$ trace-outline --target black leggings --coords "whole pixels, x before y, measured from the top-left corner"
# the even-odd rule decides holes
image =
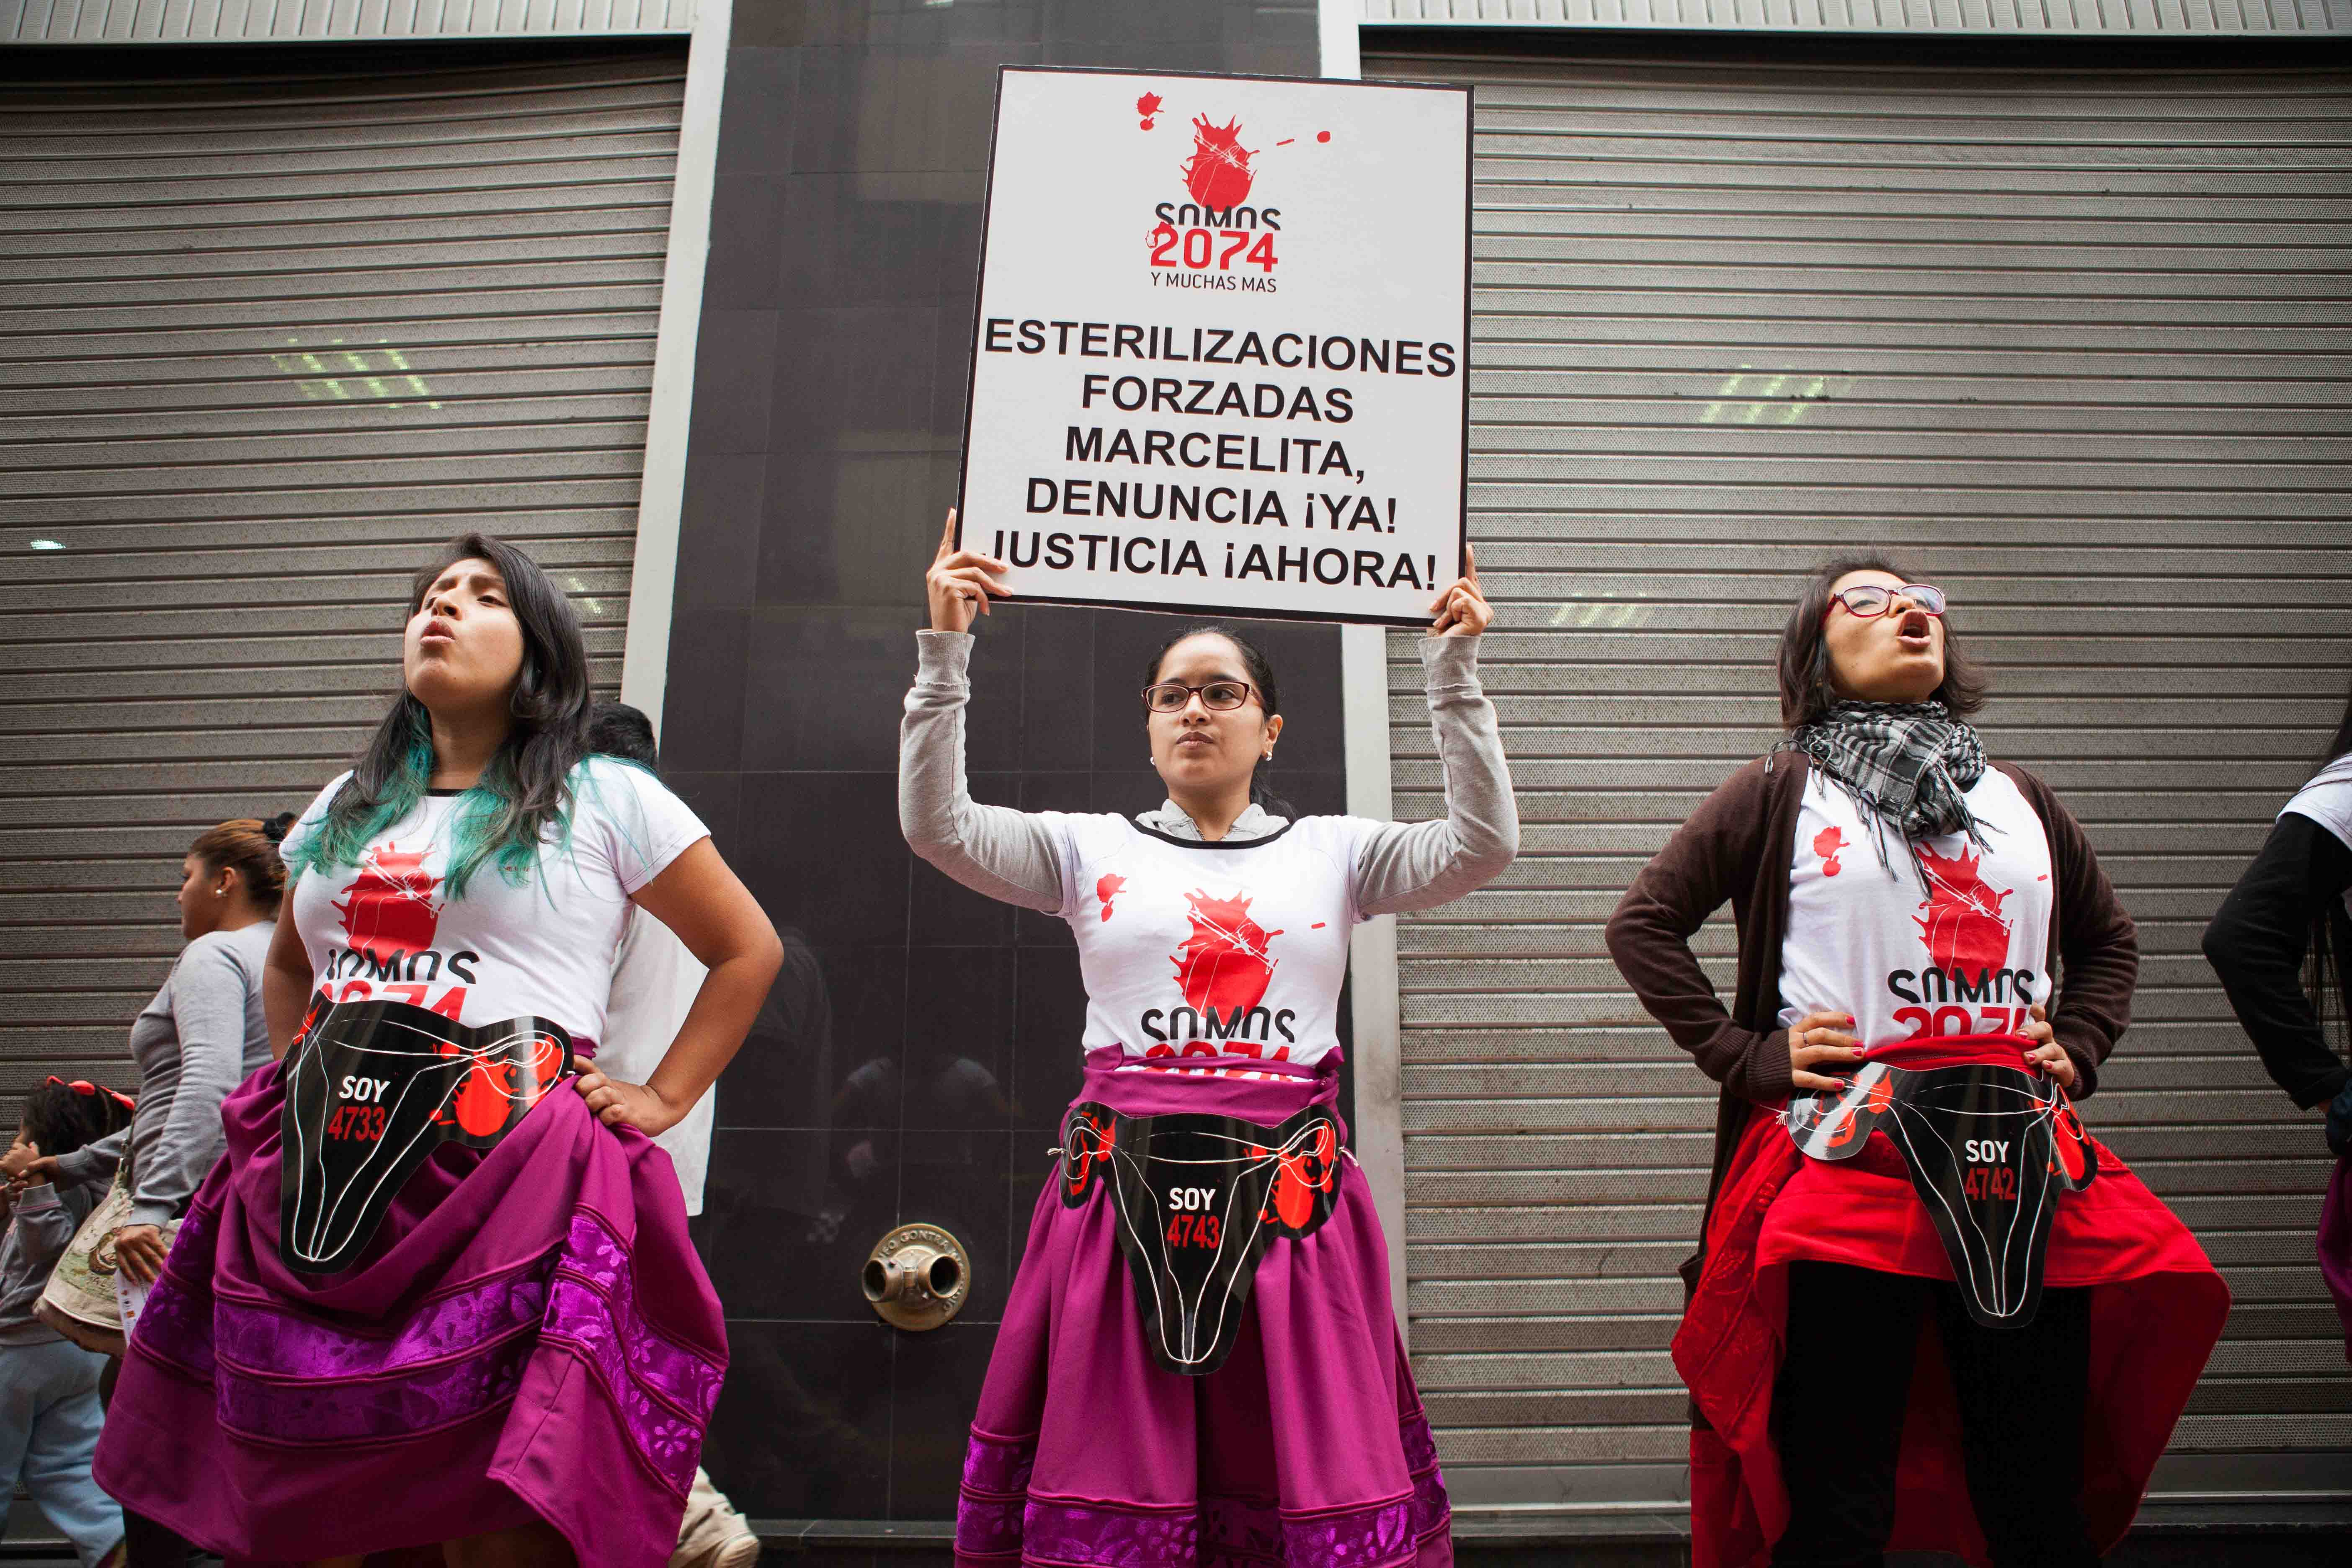
[[[1969,1492],[1996,1568],[2074,1568],[2097,1562],[2080,1508],[2088,1350],[2088,1291],[2044,1289],[2033,1323],[2018,1329],[1986,1329],[1969,1318],[1957,1286],[1840,1265],[1801,1261],[1790,1267],[1786,1354],[1773,1393],[1777,1442],[1793,1513],[1771,1559],[1775,1568],[1879,1568],[1894,1523],[1897,1459],[1921,1314],[1931,1306],[1958,1404]]]

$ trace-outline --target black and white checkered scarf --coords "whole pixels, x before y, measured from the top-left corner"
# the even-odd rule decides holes
[[[1942,702],[1896,703],[1851,700],[1840,703],[1778,747],[1801,751],[1853,801],[1871,831],[1879,860],[1895,875],[1885,840],[1889,829],[1901,838],[1917,869],[1917,839],[1964,832],[1973,844],[1984,848],[1983,826],[1968,808],[1963,796],[1981,777],[1988,764],[1983,746],[1973,726],[1952,718]]]

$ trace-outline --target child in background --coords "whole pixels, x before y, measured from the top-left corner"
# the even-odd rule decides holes
[[[132,1102],[90,1083],[50,1078],[27,1095],[16,1139],[0,1161],[0,1174],[8,1181],[0,1209],[9,1215],[5,1239],[0,1239],[0,1527],[19,1479],[54,1525],[73,1540],[82,1568],[113,1568],[122,1560],[123,1525],[119,1508],[94,1482],[90,1468],[102,1426],[98,1384],[107,1358],[72,1343],[37,1319],[33,1310],[58,1260],[102,1192],[100,1184],[79,1185],[27,1179],[27,1167],[41,1155],[68,1153],[129,1123]]]

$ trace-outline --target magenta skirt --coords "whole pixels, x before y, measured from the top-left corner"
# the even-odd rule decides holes
[[[2325,1198],[2317,1238],[2317,1252],[2324,1281],[2335,1303],[2346,1334],[2347,1360],[2352,1360],[2352,1155],[2337,1161]]]
[[[1050,1177],[1038,1201],[970,1436],[956,1529],[958,1568],[1446,1568],[1452,1562],[1449,1507],[1428,1425],[1395,1327],[1385,1244],[1364,1178],[1345,1161],[1336,1210],[1311,1236],[1276,1240],[1260,1261],[1239,1340],[1222,1368],[1199,1378],[1167,1372],[1154,1360],[1114,1228],[1118,1222],[1108,1184],[1099,1184],[1079,1208],[1066,1207]],[[1080,1097],[1133,1117],[1187,1112],[1236,1117],[1272,1127],[1308,1106],[1335,1100],[1337,1066],[1253,1081],[1115,1069],[1117,1053],[1091,1053]]]
[[[687,1236],[681,1194],[667,1155],[641,1134],[603,1127],[567,1084],[558,1086],[487,1153],[445,1144],[405,1185],[368,1249],[350,1269],[324,1278],[292,1273],[278,1261],[280,1063],[250,1078],[223,1105],[227,1149],[198,1191],[130,1344],[93,1469],[100,1485],[129,1507],[232,1559],[297,1562],[423,1544],[547,1520],[585,1563],[658,1568],[670,1557],[727,1355],[719,1305]]]

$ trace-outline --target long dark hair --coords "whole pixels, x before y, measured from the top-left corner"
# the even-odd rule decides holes
[[[110,1090],[81,1079],[73,1084],[53,1077],[26,1093],[20,1118],[24,1131],[43,1155],[68,1154],[129,1124],[132,1109]]]
[[[525,642],[520,672],[509,703],[514,724],[477,783],[457,801],[446,887],[450,896],[460,896],[472,874],[488,861],[516,886],[527,881],[547,830],[567,837],[573,801],[572,773],[587,753],[591,686],[583,638],[568,598],[536,563],[516,547],[486,534],[469,532],[454,539],[415,575],[406,615],[413,618],[433,584],[450,565],[468,558],[487,561],[499,570]],[[429,711],[404,685],[319,826],[298,845],[294,868],[357,865],[373,837],[413,811],[429,784],[434,761]]]
[[[2341,1037],[2340,1048],[2352,1058],[2352,916],[2341,898],[2329,900],[2313,918],[2304,984],[2325,1032],[2332,1021]],[[2352,693],[2347,693],[2347,705],[2335,732],[2314,769],[2315,774],[2352,753]]]
[[[1265,716],[1270,719],[1280,712],[1277,681],[1272,663],[1263,650],[1238,628],[1227,623],[1207,622],[1190,625],[1164,642],[1153,655],[1144,674],[1144,686],[1158,682],[1165,658],[1177,645],[1199,635],[1215,635],[1232,643],[1241,656],[1248,679],[1256,689]],[[1253,767],[1249,800],[1271,815],[1295,819],[1298,813],[1266,780],[1271,762],[1263,760]]]
[[[1818,721],[1845,697],[1835,689],[1825,630],[1832,588],[1842,576],[1862,569],[1885,572],[1908,582],[1919,580],[1907,568],[1876,553],[1832,559],[1813,574],[1784,627],[1779,655],[1779,680],[1782,724],[1792,732]],[[1990,686],[1982,669],[1962,653],[1949,613],[1944,618],[1944,678],[1929,699],[1942,702],[1954,718],[1966,718],[1981,710]]]

